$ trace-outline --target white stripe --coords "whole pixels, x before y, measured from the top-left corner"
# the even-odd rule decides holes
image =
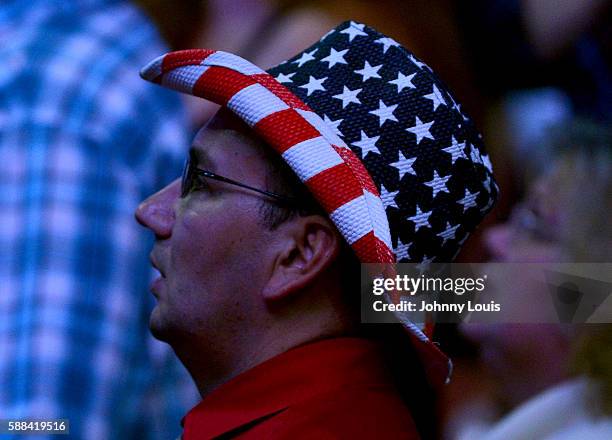
[[[321,172],[339,164],[343,163],[342,158],[323,137],[318,137],[298,143],[284,152],[282,156],[298,176],[302,182],[304,182]]]
[[[377,196],[368,191],[364,191],[365,196],[373,226],[375,236],[387,245],[392,250],[393,248],[390,233],[390,228],[382,200]]]
[[[209,68],[209,67],[197,65],[196,66],[188,65],[189,66],[184,66],[174,69],[162,76],[162,85],[186,93],[193,94],[193,87],[202,74]]]
[[[283,101],[266,88],[260,84],[256,83],[244,88],[238,92],[228,101],[227,106],[250,126],[254,125],[265,117],[273,113],[290,108]]]
[[[346,148],[346,144],[342,140],[335,132],[333,128],[328,125],[319,115],[313,112],[305,110],[299,109],[295,110],[301,115],[314,127],[320,132],[329,143],[337,146]]]
[[[364,196],[359,196],[336,209],[330,216],[330,217],[342,235],[347,241],[351,245],[358,240],[373,230],[372,227],[372,222],[369,216],[367,204]]]
[[[164,56],[160,56],[153,60],[140,70],[140,76],[145,79],[151,81],[153,81],[162,74],[162,67]]]
[[[226,67],[246,75],[250,75],[264,73],[263,70],[250,62],[236,55],[221,51],[217,51],[203,60],[201,64],[208,66],[213,66]]]

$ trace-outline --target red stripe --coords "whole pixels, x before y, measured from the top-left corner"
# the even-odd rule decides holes
[[[360,187],[349,167],[346,164],[342,163],[322,171],[309,179],[304,183],[315,196],[326,212],[331,213],[339,207],[356,198],[363,195],[363,191]]]
[[[290,108],[285,110],[279,111],[267,116],[254,125],[254,130],[280,154],[297,143],[320,136],[320,133],[310,124],[295,110]]]
[[[225,67],[211,66],[204,72],[196,82],[193,89],[193,94],[214,102],[221,105],[225,105],[235,94],[246,87],[255,83],[255,80],[248,76]]]
[[[368,171],[358,157],[348,148],[343,148],[333,145],[334,148],[353,172],[362,188],[363,188],[375,195],[380,196],[380,195]]]
[[[312,111],[304,102],[285,86],[277,81],[274,77],[267,73],[257,74],[251,75],[255,80],[273,93],[290,107],[298,109]]]
[[[176,68],[189,65],[199,65],[207,57],[216,52],[215,50],[195,49],[185,50],[172,52],[165,55],[162,64],[162,73],[165,73]]]
[[[395,262],[395,257],[392,251],[387,246],[387,245],[374,235],[373,230],[352,244],[351,246],[362,263],[391,263]]]

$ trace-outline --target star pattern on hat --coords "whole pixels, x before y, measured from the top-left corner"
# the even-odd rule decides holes
[[[436,170],[434,170],[434,176],[432,180],[424,183],[432,189],[432,198],[435,198],[439,192],[444,192],[449,193],[449,190],[446,185],[447,181],[452,177],[450,175],[442,177],[439,176]]]
[[[451,146],[441,149],[445,152],[451,155],[452,164],[455,164],[455,161],[460,158],[467,159],[464,151],[465,147],[465,142],[461,143],[458,143],[454,136],[451,136]]]
[[[300,58],[293,62],[299,66],[297,67],[302,67],[303,65],[309,61],[315,60],[314,54],[316,53],[318,49],[311,50],[313,51],[303,53]]]
[[[383,45],[383,53],[387,53],[386,52],[390,47],[395,46],[393,47],[397,47],[400,45],[396,41],[391,38],[387,37],[382,37],[374,41],[374,43]]]
[[[416,74],[417,73],[413,73],[409,75],[404,75],[402,72],[398,71],[397,78],[388,82],[397,86],[397,93],[401,92],[405,88],[417,89],[416,88],[412,81]]]
[[[429,218],[433,211],[422,212],[418,204],[416,207],[416,215],[406,218],[410,221],[413,222],[415,227],[415,231],[417,231],[421,228],[424,227],[430,228],[431,226],[429,222]]]
[[[295,73],[291,73],[287,75],[280,73],[276,78],[279,82],[284,83],[288,83],[292,82],[291,77],[295,75]]]
[[[300,86],[301,87],[307,89],[307,96],[309,96],[316,91],[326,91],[325,87],[323,87],[322,83],[326,81],[328,77],[317,79],[313,76],[310,76],[308,83]]]
[[[351,90],[345,86],[343,88],[343,93],[339,94],[333,96],[334,98],[342,100],[342,107],[344,108],[351,103],[361,104],[361,103],[357,96],[363,89],[359,89]]]
[[[452,227],[448,221],[446,224],[446,229],[443,231],[437,234],[437,236],[443,239],[442,246],[449,240],[454,240],[455,238],[456,233],[457,229],[462,225],[458,224],[453,226]]]
[[[433,125],[435,121],[431,121],[424,124],[418,116],[416,117],[415,125],[405,130],[416,135],[416,143],[420,144],[423,139],[426,138],[433,140],[436,140],[433,136],[430,131],[431,126]]]
[[[347,22],[289,61],[271,70],[276,77],[308,104],[360,159],[376,183],[388,219],[396,260],[418,262],[449,261],[484,214],[490,210],[497,194],[497,186],[491,175],[490,162],[482,146],[482,141],[470,120],[450,93],[429,67],[391,38],[378,33],[359,23]]]
[[[400,238],[399,240],[398,238],[398,243],[396,247],[395,248],[395,252],[398,260],[409,259],[410,255],[409,254],[409,250],[412,244],[413,243],[403,243]]]
[[[394,200],[397,195],[400,191],[396,191],[390,192],[386,189],[384,185],[381,185],[381,192],[380,190],[381,199],[385,208],[392,207],[399,208]]]
[[[324,122],[328,124],[334,131],[338,136],[343,136],[342,132],[340,131],[339,126],[343,121],[342,119],[332,120],[326,115],[324,115]]]
[[[349,42],[352,42],[353,39],[358,36],[367,36],[367,34],[364,30],[364,26],[363,24],[359,24],[352,21],[351,21],[349,26],[345,29],[339,32],[342,34],[347,34],[349,37]]]
[[[369,113],[375,115],[379,118],[379,123],[381,127],[387,120],[398,122],[397,118],[395,117],[393,113],[398,106],[398,104],[392,105],[387,106],[382,99],[379,101],[379,105],[378,109],[370,111]]]
[[[382,66],[382,64],[377,66],[371,66],[367,60],[366,60],[363,68],[359,70],[355,70],[356,74],[362,75],[362,81],[365,82],[371,78],[376,78],[380,79],[381,77],[378,72]]]
[[[476,198],[478,197],[479,193],[480,192],[472,193],[466,187],[465,192],[465,194],[463,198],[456,202],[462,205],[463,205],[463,210],[464,212],[473,207],[477,207]]]
[[[441,105],[445,105],[445,102],[443,97],[440,91],[435,84],[433,84],[432,89],[432,93],[428,94],[429,95],[424,95],[424,98],[432,101],[433,105],[433,109],[434,111]]]
[[[352,143],[352,145],[357,146],[361,148],[361,158],[365,157],[369,152],[372,152],[380,155],[381,153],[377,147],[376,148],[376,143],[381,136],[368,137],[366,133],[361,129],[361,136],[360,140]]]
[[[326,57],[320,60],[328,63],[328,68],[332,68],[335,64],[347,64],[347,62],[344,58],[344,55],[348,52],[348,48],[341,51],[337,51],[332,47],[330,50],[330,54]]]
[[[399,159],[395,162],[390,163],[390,167],[391,166],[395,168],[399,171],[399,179],[401,180],[406,173],[408,173],[416,176],[417,174],[412,166],[416,160],[416,157],[412,158],[407,158],[400,150],[399,155]]]

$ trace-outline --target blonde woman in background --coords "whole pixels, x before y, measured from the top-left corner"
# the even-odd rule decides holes
[[[612,325],[514,324],[498,324],[480,325],[468,324],[461,327],[465,335],[479,344],[482,362],[494,380],[495,398],[502,408],[507,408],[511,411],[496,423],[486,425],[474,415],[455,436],[464,439],[546,439],[551,440],[612,438]],[[612,138],[608,129],[586,122],[578,122],[565,130],[557,142],[558,153],[549,170],[531,185],[524,202],[517,207],[508,222],[489,229],[485,234],[485,242],[495,261],[510,263],[542,263],[571,262],[612,263],[612,224],[609,219],[612,208]],[[609,297],[597,312],[600,319],[612,316]],[[462,412],[465,419],[470,412]]]

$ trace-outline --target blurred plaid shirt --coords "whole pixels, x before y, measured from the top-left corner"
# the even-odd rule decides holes
[[[134,220],[133,212],[139,201],[179,175],[187,144],[186,115],[177,95],[139,79],[138,69],[165,50],[154,28],[139,10],[123,1],[81,0],[2,0],[0,12],[0,419],[45,418],[68,418],[72,438],[94,439],[173,438],[180,433],[180,419],[195,402],[194,385],[167,346],[151,339],[147,327],[153,300],[147,288],[152,275],[147,257],[153,240]]]

